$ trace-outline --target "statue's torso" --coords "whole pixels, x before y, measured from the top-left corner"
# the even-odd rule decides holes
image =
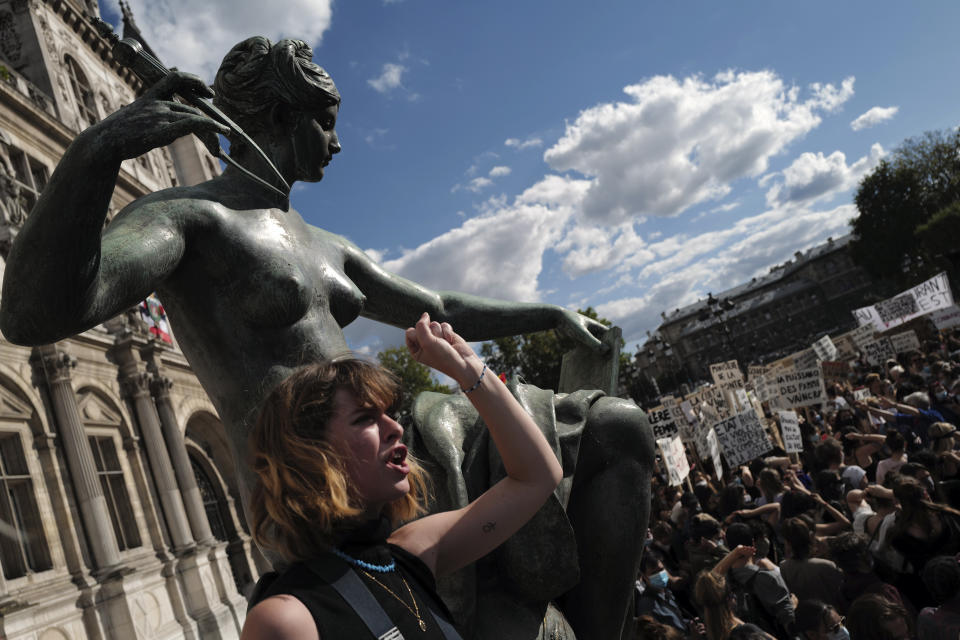
[[[178,215],[185,235],[184,253],[175,271],[158,288],[179,344],[203,386],[217,406],[235,446],[242,447],[246,432],[265,393],[297,366],[322,358],[333,357],[348,351],[341,328],[359,316],[366,298],[344,272],[346,242],[339,236],[306,224],[294,209],[233,209],[204,190],[201,197],[181,197],[160,203]]]

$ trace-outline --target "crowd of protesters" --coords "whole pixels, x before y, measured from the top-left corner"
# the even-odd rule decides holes
[[[664,468],[654,475],[649,533],[634,600],[640,638],[754,638],[888,640],[905,638],[957,640],[960,635],[960,424],[960,329],[929,333],[920,350],[903,353],[881,365],[852,362],[848,381],[830,383],[825,404],[798,410],[805,450],[791,456],[780,448],[737,469],[724,468],[719,481],[709,461],[701,462],[688,446],[691,474],[682,487],[670,486]]]

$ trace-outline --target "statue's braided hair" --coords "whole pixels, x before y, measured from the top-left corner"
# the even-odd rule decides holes
[[[340,102],[340,95],[329,74],[312,61],[313,50],[304,41],[284,39],[274,43],[262,36],[256,36],[237,43],[225,57],[217,73],[214,84],[215,94],[214,103],[233,119],[248,133],[254,133],[263,129],[271,111],[278,106],[301,111],[319,111]]]

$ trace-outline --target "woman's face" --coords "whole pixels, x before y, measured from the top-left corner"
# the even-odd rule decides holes
[[[843,628],[844,619],[834,609],[830,608],[825,615],[816,634],[808,635],[813,640],[829,640],[833,638],[842,637],[841,630]]]
[[[335,128],[339,108],[338,104],[330,106],[318,112],[303,112],[300,116],[293,134],[293,143],[295,170],[294,179],[309,182],[316,182],[323,178],[325,168],[335,154],[340,152],[341,147]]]
[[[378,513],[383,506],[404,496],[410,489],[407,477],[410,470],[406,462],[407,448],[399,442],[404,430],[398,423],[378,408],[365,408],[358,405],[355,394],[347,389],[341,388],[336,391],[334,402],[334,411],[327,425],[327,433],[335,449],[344,459],[349,480],[371,513]]]

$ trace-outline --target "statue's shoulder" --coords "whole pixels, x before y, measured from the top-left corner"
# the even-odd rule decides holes
[[[126,205],[114,220],[118,222],[126,221],[131,222],[147,218],[154,220],[174,223],[180,226],[192,226],[197,224],[210,225],[222,219],[227,210],[210,189],[202,185],[169,188],[147,194]]]

